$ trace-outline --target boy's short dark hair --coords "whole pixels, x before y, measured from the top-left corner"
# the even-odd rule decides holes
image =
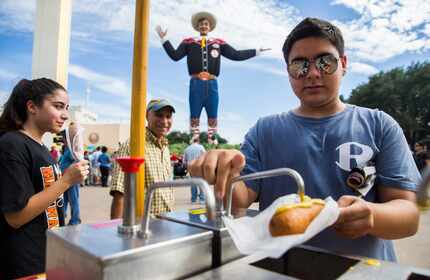
[[[297,25],[293,29],[288,36],[285,41],[282,49],[285,61],[288,65],[288,57],[292,47],[296,41],[306,38],[311,37],[317,37],[327,39],[335,46],[341,56],[345,55],[344,54],[344,40],[341,32],[339,28],[327,21],[315,18],[306,18]]]

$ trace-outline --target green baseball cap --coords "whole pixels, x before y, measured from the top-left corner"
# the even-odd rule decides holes
[[[175,109],[171,103],[165,99],[154,99],[150,101],[147,106],[147,111],[152,111],[156,112],[166,107],[170,107],[172,110],[172,112],[175,112]]]

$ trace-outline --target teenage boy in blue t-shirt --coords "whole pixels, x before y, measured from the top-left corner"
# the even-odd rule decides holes
[[[192,175],[204,177],[210,184],[215,184],[216,194],[221,197],[225,196],[227,183],[230,178],[244,174],[283,167],[294,168],[304,177],[306,194],[314,198],[325,198],[330,196],[337,201],[340,208],[340,215],[336,223],[313,238],[307,244],[345,254],[358,255],[392,261],[396,258],[391,240],[414,235],[418,229],[419,213],[415,204],[415,192],[420,176],[400,127],[395,120],[383,112],[343,103],[338,96],[342,78],[347,68],[343,37],[339,29],[328,22],[312,18],[306,18],[294,28],[285,41],[283,51],[293,91],[300,101],[300,105],[291,111],[263,118],[246,134],[241,150],[211,150],[190,165],[189,170]],[[267,208],[276,198],[297,191],[294,183],[290,178],[277,177],[264,180],[242,182],[236,187],[233,199],[233,207],[246,208],[258,199],[261,211]],[[376,170],[376,179],[373,186],[360,197],[359,193],[347,185],[346,181],[353,168],[363,168],[373,166]]]

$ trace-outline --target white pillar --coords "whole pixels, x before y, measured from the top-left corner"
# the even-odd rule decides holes
[[[67,88],[68,69],[71,23],[72,0],[36,0],[36,12],[34,33],[32,61],[32,79],[44,77],[51,78]],[[51,133],[46,133],[42,140],[46,146],[50,147],[54,141]]]
[[[72,0],[37,0],[36,5],[36,11],[33,46],[32,69],[32,79],[46,77],[55,80],[67,88],[67,82],[69,58],[70,33],[71,25]]]

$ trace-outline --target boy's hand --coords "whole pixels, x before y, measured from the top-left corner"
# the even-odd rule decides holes
[[[223,198],[226,192],[226,187],[230,179],[239,175],[245,164],[245,157],[239,150],[210,150],[197,159],[190,162],[188,166],[188,170],[193,177],[201,177],[206,180],[210,184],[215,184],[215,194],[217,198]]]
[[[342,236],[353,239],[361,237],[368,234],[372,229],[374,225],[374,220],[373,213],[372,209],[368,203],[362,199],[358,197],[352,196],[341,196],[337,202],[340,209],[340,214],[334,226],[335,231]]]

